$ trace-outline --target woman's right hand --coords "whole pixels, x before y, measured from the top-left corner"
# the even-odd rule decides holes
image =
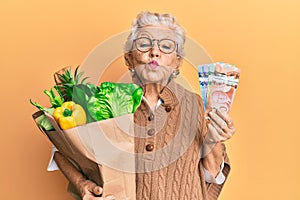
[[[103,189],[99,186],[97,185],[93,182],[89,180],[82,180],[79,184],[79,188],[82,199],[83,200],[113,200],[116,198],[112,196],[103,197],[100,197],[101,193],[102,195]]]
[[[79,193],[82,199],[83,200],[112,200],[116,198],[112,196],[102,197],[101,196],[102,192],[103,194],[103,189],[95,183],[92,181],[86,179],[81,172],[79,172],[75,166],[64,156],[58,151],[56,151],[54,155],[54,159],[57,164],[59,168],[66,177],[76,188],[76,189]]]

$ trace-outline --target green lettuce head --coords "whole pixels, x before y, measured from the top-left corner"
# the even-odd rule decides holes
[[[89,113],[92,118],[97,121],[115,117],[127,114],[134,113],[139,106],[140,105],[143,93],[142,88],[134,84],[103,82],[98,88],[97,93],[88,100],[87,107]]]

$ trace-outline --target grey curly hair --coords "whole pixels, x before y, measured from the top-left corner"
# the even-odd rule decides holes
[[[163,14],[153,13],[148,11],[144,11],[139,14],[138,14],[136,20],[135,18],[131,26],[131,31],[124,46],[124,53],[128,53],[128,52],[132,51],[133,44],[134,38],[135,40],[138,33],[138,29],[147,26],[163,25],[166,26],[171,29],[174,30],[176,37],[176,42],[178,46],[177,54],[182,58],[185,54],[184,50],[185,36],[185,32],[183,28],[179,25],[176,19],[173,15],[169,14]]]

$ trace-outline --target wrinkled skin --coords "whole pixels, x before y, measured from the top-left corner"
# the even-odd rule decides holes
[[[182,58],[176,54],[176,49],[174,52],[167,54],[164,53],[159,50],[156,40],[153,47],[147,52],[141,52],[134,48],[131,52],[125,54],[126,63],[129,69],[134,69],[136,74],[134,74],[133,78],[133,82],[142,86],[144,89],[145,94],[144,95],[148,101],[151,107],[155,106],[158,100],[158,94],[161,90],[167,83],[173,71],[178,69],[182,62]],[[161,26],[148,26],[139,29],[139,34],[138,32],[137,38],[142,37],[146,37],[157,40],[164,39],[170,39],[176,41],[175,35],[173,31],[167,27]],[[155,68],[151,68],[151,65],[148,64],[154,61],[159,65]]]

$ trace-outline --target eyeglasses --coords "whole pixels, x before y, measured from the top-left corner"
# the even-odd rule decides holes
[[[169,54],[175,51],[177,47],[177,46],[176,42],[170,39],[162,39],[160,40],[156,39],[152,39],[145,37],[141,37],[134,40],[135,46],[137,50],[144,53],[149,51],[149,50],[153,48],[154,44],[154,41],[157,41],[157,44],[160,51],[166,54]]]

